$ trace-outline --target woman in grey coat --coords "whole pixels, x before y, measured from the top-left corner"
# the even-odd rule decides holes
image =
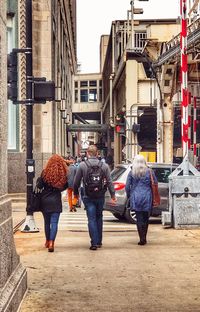
[[[152,207],[152,192],[151,185],[150,170],[147,166],[145,158],[141,155],[137,155],[133,161],[132,169],[128,175],[126,183],[126,190],[127,196],[130,200],[130,209],[135,211],[136,213],[137,224],[137,228],[140,240],[137,245],[144,245],[147,243],[146,238],[148,228],[149,218]],[[155,182],[158,182],[153,171],[152,170],[152,174]]]

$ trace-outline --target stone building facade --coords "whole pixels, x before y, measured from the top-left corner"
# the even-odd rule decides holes
[[[49,0],[32,0],[33,10],[33,71],[34,77],[46,77],[47,80],[55,81],[57,101],[44,104],[35,104],[33,108],[33,150],[36,167],[36,177],[40,173],[47,159],[54,153],[66,155],[72,144],[72,137],[70,133],[66,134],[66,126],[62,117],[62,111],[66,111],[72,120],[72,92],[73,76],[76,72],[76,0],[59,1]],[[26,107],[20,104],[19,111],[19,119],[18,123],[19,133],[17,150],[9,150],[8,157],[9,193],[24,193],[26,189],[25,160],[26,160]],[[19,33],[18,48],[24,48],[26,44],[26,40],[25,0],[18,0],[18,27]],[[25,98],[26,91],[25,78],[25,61],[22,56],[20,62],[20,97]]]
[[[7,151],[7,141],[8,133],[7,120],[8,116],[7,101],[7,87],[6,83],[7,79],[6,71],[7,57],[7,22],[6,17],[7,5],[6,1],[2,0],[0,2],[0,178],[0,244],[1,248],[0,257],[0,311],[8,312],[9,311],[17,311],[27,287],[27,278],[25,269],[21,265],[19,257],[16,252],[13,236],[11,202],[8,196]]]
[[[142,52],[146,42],[151,41],[155,37],[160,46],[165,40],[173,35],[178,33],[179,27],[175,20],[161,20],[144,20],[134,21],[134,33],[131,35],[131,26],[130,21],[125,20],[112,22],[102,75],[103,87],[103,113],[104,123],[110,124],[110,130],[108,134],[108,153],[114,157],[115,163],[119,163],[123,160],[130,160],[139,152],[144,154],[148,161],[156,161],[157,143],[157,102],[159,105],[159,89],[151,68],[150,62],[150,58],[143,54]],[[117,118],[124,120],[125,130],[122,134],[116,131]],[[141,126],[139,132],[133,132],[133,124]],[[157,47],[153,45],[151,52],[157,54]]]

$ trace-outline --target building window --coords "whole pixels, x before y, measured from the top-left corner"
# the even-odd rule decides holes
[[[89,102],[96,102],[97,100],[97,89],[90,89],[89,92]]]
[[[13,105],[13,104],[9,99],[8,104],[8,149],[11,150],[18,150],[19,146],[19,110],[17,106],[18,105]],[[15,46],[15,31],[16,33],[15,24],[15,18],[7,16],[7,49],[9,54]]]
[[[97,85],[97,81],[96,80],[93,80],[89,81],[89,86],[92,87],[96,87]]]
[[[84,89],[80,91],[80,101],[83,102],[88,102],[88,90],[86,89]]]
[[[75,81],[75,88],[78,88],[78,81]]]
[[[99,91],[99,101],[102,102],[102,88],[100,88]]]
[[[78,90],[75,90],[75,103],[78,103]]]
[[[8,149],[11,150],[16,150],[17,148],[17,106],[15,105],[10,101],[8,101],[8,126],[9,124],[8,131]]]
[[[147,36],[146,32],[136,32],[135,35],[135,46],[136,50],[138,48],[140,50],[144,47],[146,40],[144,40],[148,37]]]
[[[80,81],[80,87],[88,87],[88,81]]]

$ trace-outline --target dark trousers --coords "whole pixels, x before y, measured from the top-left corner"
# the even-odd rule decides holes
[[[103,214],[104,198],[95,199],[91,199],[87,197],[84,197],[83,200],[87,214],[88,222],[88,228],[91,241],[91,245],[94,246],[102,244],[102,240],[103,222]]]
[[[147,211],[136,211],[136,215],[137,225],[144,225],[149,223],[149,212]]]
[[[137,228],[140,240],[139,245],[143,245],[146,244],[147,240],[146,242],[147,230],[148,232],[149,215],[150,215],[148,211],[136,211],[136,216],[137,222],[136,220],[137,226]]]

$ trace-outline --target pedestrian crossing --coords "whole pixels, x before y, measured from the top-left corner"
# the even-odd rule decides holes
[[[63,203],[63,212],[60,216],[59,225],[59,230],[64,230],[80,232],[84,231],[88,231],[87,219],[86,212],[83,207],[81,208],[77,208],[77,212],[69,212],[69,210],[67,206],[67,203]],[[131,231],[135,230],[135,225],[133,224],[129,224],[125,222],[122,222],[118,220],[110,213],[106,211],[104,211],[103,216],[103,227],[104,231],[122,231],[126,232],[127,231]]]

